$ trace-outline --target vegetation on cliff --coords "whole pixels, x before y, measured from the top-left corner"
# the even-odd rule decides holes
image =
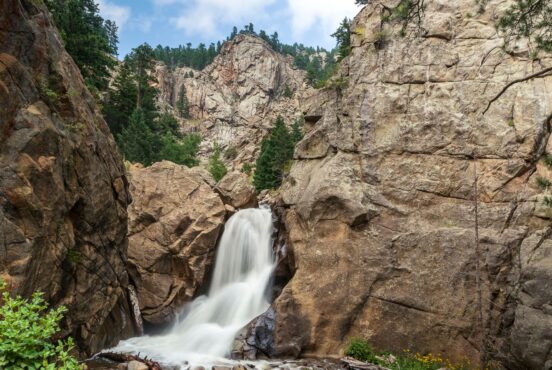
[[[67,370],[82,369],[78,362],[78,360],[69,353],[73,348],[73,341],[70,337],[64,341],[52,339],[60,332],[59,323],[67,309],[62,306],[49,310],[48,305],[43,298],[41,293],[34,293],[30,299],[25,299],[19,296],[13,299],[5,289],[5,283],[0,280],[0,291],[3,291],[0,303],[0,368],[11,369],[37,369],[51,370],[60,369]]]

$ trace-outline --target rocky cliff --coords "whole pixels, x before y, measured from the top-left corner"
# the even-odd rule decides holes
[[[41,2],[26,0],[0,1],[0,277],[6,281],[13,293],[28,296],[38,289],[52,305],[65,305],[68,309],[63,325],[65,334],[72,334],[82,352],[90,354],[115,343],[122,337],[132,335],[134,330],[129,311],[126,290],[128,279],[125,267],[127,239],[127,205],[130,201],[124,167],[108,128],[97,108],[94,99],[86,89],[78,69],[64,49],[59,35]]]
[[[363,9],[352,24],[352,54],[344,60],[330,88],[312,94],[302,102],[309,132],[295,149],[296,161],[281,191],[289,246],[294,255],[295,275],[275,303],[274,356],[306,354],[335,355],[351,337],[363,337],[381,349],[442,353],[453,361],[501,360],[508,368],[552,368],[552,295],[552,245],[549,210],[542,202],[547,192],[537,186],[538,177],[552,178],[552,173],[541,159],[552,150],[550,136],[552,112],[552,75],[523,79],[552,64],[550,55],[532,58],[531,46],[523,42],[506,49],[493,24],[509,3],[492,0],[482,15],[474,1],[428,1],[420,35],[412,28],[400,38],[400,26],[382,21],[382,5],[395,5],[397,1],[375,1]]]
[[[204,292],[208,284],[215,257],[216,246],[223,229],[225,219],[234,211],[233,206],[245,208],[256,205],[255,189],[247,182],[247,175],[240,173],[230,173],[216,187],[211,175],[205,170],[198,167],[190,168],[163,161],[146,168],[134,167],[130,169],[132,204],[129,208],[129,231],[128,270],[133,284],[136,288],[140,312],[146,324],[161,325],[173,322],[183,305]]]
[[[276,52],[262,39],[242,34],[224,44],[220,53],[211,64],[201,72],[184,67],[171,71],[165,66],[161,65],[156,68],[156,77],[160,91],[160,102],[170,109],[174,108],[184,85],[189,103],[191,119],[181,121],[184,131],[198,131],[204,139],[200,155],[204,157],[210,152],[212,145],[216,142],[224,148],[234,148],[238,151],[236,158],[231,158],[232,166],[240,170],[242,164],[254,161],[262,139],[278,115],[282,115],[290,125],[300,112],[299,105],[306,93],[312,90],[305,84],[305,72],[294,67],[292,58]],[[287,86],[293,95],[287,98],[284,94]]]

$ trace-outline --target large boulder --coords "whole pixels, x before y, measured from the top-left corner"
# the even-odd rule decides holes
[[[226,211],[224,204],[217,193],[212,189],[213,181],[210,174],[199,168],[190,169],[167,161],[163,161],[146,168],[132,167],[130,171],[131,183],[130,189],[134,200],[129,209],[129,244],[128,253],[129,271],[132,281],[136,286],[140,310],[145,321],[152,324],[163,324],[171,322],[183,304],[195,297],[205,282],[214,260],[216,245],[224,223]]]
[[[236,209],[249,208],[255,207],[257,204],[256,190],[249,180],[248,176],[240,172],[234,171],[225,175],[217,184],[216,189],[223,199],[224,203],[229,205]]]
[[[0,277],[5,280],[13,293],[29,297],[34,291],[42,291],[46,300],[53,306],[64,305],[68,308],[61,335],[72,335],[81,351],[90,354],[116,343],[119,339],[132,335],[134,331],[128,305],[127,287],[128,279],[125,267],[127,240],[127,205],[130,201],[124,167],[111,134],[73,61],[65,51],[59,34],[42,2],[26,0],[0,1],[0,252]]]
[[[501,360],[510,368],[542,369],[551,367],[552,299],[550,295],[550,245],[551,241],[550,209],[542,211],[545,192],[536,185],[539,177],[552,179],[552,172],[541,160],[552,148],[550,133],[552,110],[552,75],[513,84],[500,95],[506,84],[552,66],[552,58],[545,54],[533,61],[529,45],[521,40],[513,51],[503,47],[504,41],[493,25],[507,3],[492,0],[483,14],[472,0],[446,1],[427,1],[420,37],[415,28],[408,29],[405,37],[399,37],[401,24],[381,22],[382,4],[393,5],[398,1],[373,1],[353,21],[352,50],[329,88],[304,100],[308,131],[294,153],[297,160],[282,188],[282,202],[287,211],[284,218],[295,263],[295,274],[275,303],[274,353],[278,355],[295,354],[333,355],[343,348],[350,337],[364,337],[379,349],[439,353],[457,363],[468,357],[474,364],[483,359]]]

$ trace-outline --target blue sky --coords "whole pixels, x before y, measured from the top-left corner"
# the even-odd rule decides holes
[[[114,20],[119,25],[119,55],[123,56],[136,46],[146,41],[154,47],[159,44],[173,46],[190,42],[195,46],[200,42],[208,44],[226,38],[235,24],[240,29],[251,21],[255,26],[255,30],[263,29],[270,33],[278,31],[281,41],[288,43],[298,42],[311,46],[322,46],[328,48],[335,46],[335,40],[330,36],[344,17],[352,18],[361,9],[354,4],[355,0],[96,0],[104,17]]]

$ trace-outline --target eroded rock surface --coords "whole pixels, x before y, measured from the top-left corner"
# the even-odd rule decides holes
[[[235,171],[225,175],[217,184],[216,189],[221,196],[225,203],[237,209],[250,208],[257,206],[257,199],[256,192],[247,175],[240,172]]]
[[[440,353],[454,361],[500,360],[512,368],[542,369],[552,367],[552,315],[550,241],[550,212],[542,207],[543,192],[536,184],[537,177],[552,178],[552,172],[540,161],[545,153],[551,151],[552,75],[515,84],[488,106],[506,84],[552,65],[550,55],[532,61],[530,47],[520,42],[514,54],[503,51],[504,41],[493,27],[497,15],[507,7],[506,2],[492,1],[482,15],[473,1],[428,1],[420,38],[412,28],[404,38],[398,36],[400,26],[385,24],[381,30],[381,4],[392,5],[393,1],[373,1],[354,19],[351,55],[344,60],[334,87],[314,94],[304,101],[308,132],[296,148],[296,161],[282,190],[282,201],[287,210],[285,221],[297,271],[275,303],[276,323],[274,328],[276,355],[335,354],[352,337],[362,336],[381,349]]]
[[[89,354],[116,343],[119,339],[132,335],[133,327],[130,317],[126,290],[128,278],[125,268],[127,240],[127,205],[130,201],[124,167],[108,128],[97,108],[94,99],[86,89],[78,69],[63,47],[60,36],[41,2],[22,0],[0,1],[0,277],[6,281],[13,294],[20,294],[27,297],[36,291],[44,291],[44,297],[53,305],[65,305],[68,309],[63,325],[63,335],[71,334],[82,352]]]
[[[189,168],[166,161],[162,161],[146,168],[132,167],[130,171],[131,183],[130,189],[134,200],[129,209],[129,246],[128,250],[129,272],[136,287],[141,311],[144,321],[155,324],[171,323],[182,304],[195,297],[200,287],[204,284],[214,260],[216,245],[224,223],[226,212],[225,206],[220,197],[213,189],[214,183],[209,173],[199,168]]]
[[[182,87],[185,87],[190,107],[191,119],[182,121],[182,125],[185,131],[199,131],[204,139],[200,155],[203,159],[211,151],[213,143],[218,143],[223,149],[232,148],[237,149],[237,157],[225,159],[231,167],[240,170],[242,164],[253,162],[263,137],[272,126],[277,116],[282,115],[290,125],[300,112],[298,108],[305,92],[312,90],[305,84],[306,72],[295,68],[291,57],[276,53],[263,39],[243,34],[224,44],[220,53],[211,64],[202,71],[196,71],[185,67],[170,71],[164,66],[158,66],[156,76],[159,83],[161,103],[175,108]],[[292,98],[283,96],[287,86],[292,93]]]

